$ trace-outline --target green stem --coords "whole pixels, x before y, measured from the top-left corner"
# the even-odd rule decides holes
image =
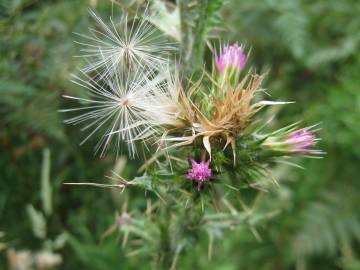
[[[200,69],[202,65],[203,59],[204,50],[206,42],[206,27],[208,8],[209,4],[209,0],[179,0],[181,27],[181,64],[184,75],[189,76]]]
[[[196,27],[194,33],[193,56],[193,61],[192,65],[193,71],[195,71],[201,68],[203,61],[204,51],[206,43],[206,26],[209,0],[199,0],[198,2],[200,6],[198,13],[198,19]]]
[[[197,195],[192,199],[191,206],[184,208],[177,212],[179,209],[175,209],[166,205],[164,209],[166,218],[162,226],[162,243],[159,248],[156,264],[156,269],[166,270],[176,269],[177,260],[180,254],[186,254],[189,250],[192,247],[197,243],[200,233],[200,225],[204,214],[201,207],[201,203]],[[176,216],[174,216],[174,212],[176,212]]]

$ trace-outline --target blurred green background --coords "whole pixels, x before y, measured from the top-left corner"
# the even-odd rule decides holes
[[[265,85],[274,99],[295,101],[296,105],[290,105],[278,111],[279,125],[285,125],[302,118],[304,125],[321,122],[319,147],[328,153],[323,160],[297,160],[306,170],[280,167],[274,172],[281,182],[280,186],[262,196],[259,204],[270,211],[279,210],[279,214],[258,228],[259,239],[247,228],[237,228],[226,233],[222,241],[214,243],[214,255],[210,261],[207,257],[207,239],[205,234],[191,253],[179,258],[178,269],[219,269],[223,270],[242,269],[344,269],[351,270],[360,269],[360,95],[360,1],[356,0],[229,0],[223,5],[221,20],[215,32],[224,41],[244,43],[251,51],[251,63],[260,71],[270,71]],[[115,224],[117,211],[124,211],[124,198],[133,197],[127,208],[131,210],[144,207],[146,200],[141,192],[131,191],[123,196],[103,189],[62,186],[65,181],[83,181],[106,182],[105,176],[114,170],[127,177],[135,175],[137,165],[122,158],[117,161],[111,153],[101,160],[93,154],[94,139],[80,148],[79,144],[84,135],[78,129],[63,124],[64,115],[57,111],[70,106],[69,101],[62,98],[62,94],[83,95],[83,91],[68,80],[71,73],[76,73],[82,62],[74,57],[80,49],[74,42],[73,32],[87,33],[87,27],[93,23],[86,9],[94,7],[104,18],[111,13],[111,1],[81,0],[46,1],[42,0],[0,0],[0,265],[0,269],[11,269],[9,263],[14,265],[29,257],[35,258],[39,269],[48,269],[45,262],[61,262],[54,269],[150,269],[151,254],[135,254],[120,245],[122,240],[116,232],[105,238],[104,233]]]

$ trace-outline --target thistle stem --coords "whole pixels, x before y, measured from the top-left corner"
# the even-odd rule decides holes
[[[197,71],[201,68],[205,45],[206,33],[206,25],[209,0],[179,0],[178,2],[180,10],[181,30],[181,67],[185,76],[189,76],[193,73]]]
[[[171,207],[165,206],[163,210],[166,212],[166,217],[167,217],[162,225],[162,235],[163,241],[159,248],[156,264],[156,269],[176,269],[177,261],[180,255],[184,255],[194,246],[195,246],[201,232],[199,225],[203,219],[204,213],[201,209],[201,203],[199,200],[198,195],[192,199],[191,207],[182,208],[175,217],[174,214],[175,209]]]

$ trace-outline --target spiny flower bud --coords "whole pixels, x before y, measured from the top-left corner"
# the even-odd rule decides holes
[[[212,170],[209,168],[210,160],[206,161],[204,159],[199,163],[197,163],[194,159],[190,158],[191,166],[189,170],[186,178],[190,180],[196,181],[198,184],[198,189],[202,188],[203,183],[209,180],[212,175]]]
[[[302,155],[316,157],[325,153],[320,150],[313,149],[319,139],[315,135],[316,130],[311,129],[315,126],[299,129],[295,129],[294,124],[270,136],[269,135],[263,145],[269,147],[272,151],[276,151],[279,155]]]
[[[243,46],[239,46],[236,42],[236,44],[225,46],[220,53],[220,55],[216,57],[215,61],[217,69],[220,74],[223,74],[228,72],[228,74],[239,73],[244,67],[247,61],[247,58],[243,50]]]
[[[289,134],[285,141],[289,145],[290,149],[291,152],[301,154],[305,154],[309,153],[309,150],[315,145],[316,141],[316,137],[314,133],[305,128],[306,129],[301,129],[293,132]]]

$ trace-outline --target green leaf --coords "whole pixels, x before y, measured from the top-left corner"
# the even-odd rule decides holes
[[[148,191],[152,191],[153,192],[155,191],[153,186],[152,185],[152,177],[148,175],[144,174],[144,175],[139,177],[135,177],[131,182],[131,183]]]

